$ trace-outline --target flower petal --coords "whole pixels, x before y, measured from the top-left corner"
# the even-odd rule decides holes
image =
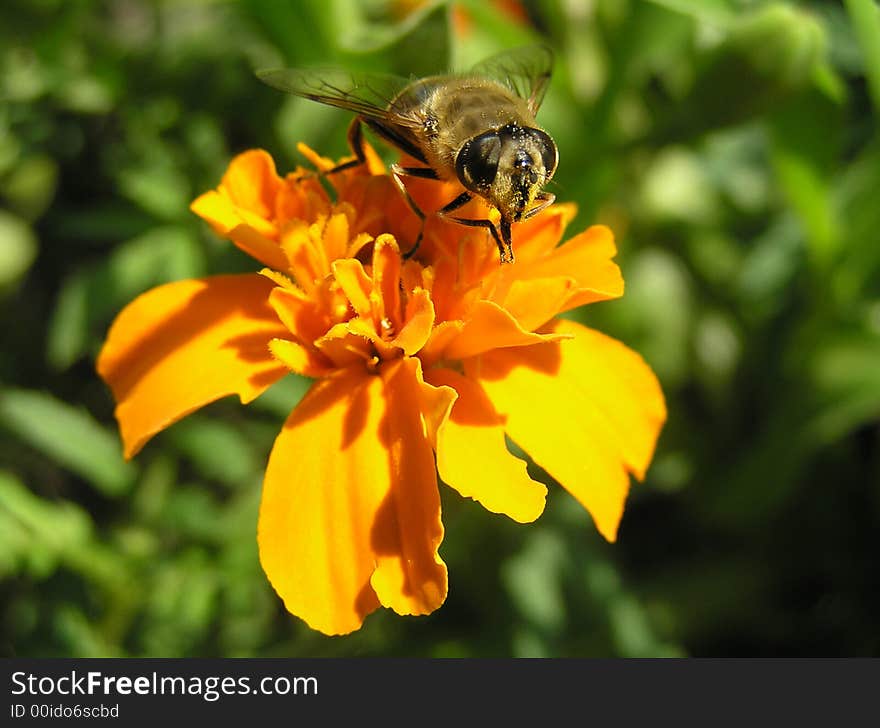
[[[364,365],[375,365],[378,361],[375,351],[368,340],[362,336],[351,333],[352,323],[356,318],[348,322],[333,325],[324,336],[314,341],[314,345],[317,350],[335,364],[338,369],[344,369],[358,362]]]
[[[330,198],[314,172],[298,168],[293,172],[288,173],[284,179],[284,184],[275,201],[275,222],[280,228],[292,220],[300,220],[311,221],[317,219],[321,215],[327,215],[331,207]]]
[[[432,300],[429,292],[423,289],[417,289],[408,297],[404,325],[398,334],[387,343],[391,345],[401,348],[407,356],[412,356],[423,348],[431,334],[434,321],[434,309]]]
[[[519,223],[513,227],[513,243],[517,262],[515,266],[528,266],[533,261],[553,250],[561,238],[567,226],[575,216],[577,211],[575,205],[571,203],[558,203],[553,205],[548,209],[523,222]]]
[[[343,211],[329,216],[322,234],[322,250],[324,257],[324,275],[330,274],[332,261],[336,260],[345,256],[350,244],[350,228],[348,216]]]
[[[609,540],[614,541],[629,487],[628,471],[641,480],[650,462],[658,435],[666,415],[664,399],[655,375],[639,356],[621,343],[571,321],[557,320],[550,330],[556,333],[574,335],[572,340],[523,348],[492,351],[466,363],[468,375],[477,378],[497,409],[508,416],[506,431],[532,458],[577,498],[593,517],[599,531]]]
[[[218,234],[232,240],[239,248],[266,265],[275,269],[285,269],[288,260],[276,241],[278,231],[274,220],[276,199],[284,188],[284,183],[277,175],[272,157],[262,150],[252,150],[241,154],[233,159],[217,190],[207,192],[197,198],[191,205],[191,210],[207,221]]]
[[[611,260],[617,252],[612,233],[606,226],[594,225],[564,243],[543,259],[534,262],[528,267],[527,278],[544,278],[560,276],[575,279],[571,294],[560,311],[568,310],[587,303],[617,298],[623,295],[624,283],[619,267]]]
[[[236,156],[231,162],[221,181],[220,187],[226,192],[235,205],[264,219],[274,218],[276,198],[284,183],[277,174],[273,158],[264,150],[256,149],[244,152]]]
[[[444,601],[447,585],[445,568],[437,552],[443,533],[432,453],[425,435],[420,411],[418,362],[412,359],[389,366],[380,376],[369,375],[363,367],[354,367],[315,383],[288,419],[273,448],[265,477],[258,532],[261,562],[269,579],[290,612],[304,619],[310,626],[328,634],[344,634],[358,629],[366,616],[382,603],[403,614],[425,614],[437,608]]]
[[[223,396],[238,394],[244,403],[252,400],[288,371],[269,352],[268,343],[272,338],[285,336],[287,332],[267,302],[273,283],[260,275],[239,275],[182,281],[161,286],[139,296],[120,313],[114,322],[98,358],[98,371],[112,389],[126,458],[135,455],[152,435],[196,409]]]
[[[285,270],[289,264],[286,254],[276,241],[267,237],[250,225],[246,224],[236,225],[223,233],[238,247],[256,260],[275,270]]]
[[[489,350],[505,347],[519,347],[567,337],[565,335],[532,333],[524,329],[510,313],[491,301],[479,300],[473,307],[460,332],[450,342],[444,352],[445,357],[451,359],[462,359],[475,356]]]
[[[421,367],[418,359],[405,358],[383,369],[385,416],[381,424],[380,436],[389,456],[390,488],[378,514],[373,535],[373,545],[376,552],[377,564],[371,583],[381,603],[400,614],[418,615],[431,613],[444,602],[448,588],[446,568],[438,553],[443,534],[434,460],[423,411],[425,398]],[[455,392],[448,392],[450,406]]]
[[[296,220],[289,223],[285,228],[281,237],[281,246],[289,266],[288,273],[305,292],[311,293],[327,273],[328,263],[324,253],[322,236],[326,220],[322,218],[315,222]]]
[[[282,269],[287,267],[287,258],[274,238],[277,234],[274,224],[238,209],[224,192],[210,191],[201,195],[191,204],[190,209],[208,222],[217,234],[230,239],[242,250],[264,264],[275,269]]]
[[[305,377],[315,378],[327,376],[334,371],[334,366],[328,359],[319,352],[305,347],[297,342],[285,339],[272,339],[269,343],[269,347],[273,356],[290,370]]]
[[[335,261],[331,267],[335,278],[348,299],[355,313],[364,318],[369,318],[372,313],[372,305],[370,301],[370,293],[372,289],[372,282],[360,261],[354,258],[346,258]]]
[[[234,202],[225,191],[211,190],[202,194],[191,203],[190,210],[208,222],[217,234],[227,238],[230,231],[237,226],[242,225],[252,228],[256,234],[260,235],[267,239],[277,237],[277,229],[273,222],[266,220],[236,206]]]
[[[473,498],[491,512],[504,514],[521,523],[532,522],[543,512],[547,490],[544,485],[532,480],[526,472],[526,463],[509,452],[506,447],[504,435],[505,418],[498,415],[488,398],[476,383],[449,369],[435,368],[427,371],[426,378],[431,385],[452,387],[458,395],[449,418],[440,429],[437,438],[437,466],[441,478],[463,496]]]
[[[278,286],[271,291],[269,302],[279,319],[300,342],[307,344],[311,344],[325,333],[333,324],[331,315],[333,311],[328,312],[322,301],[306,295],[299,289],[295,287],[284,287]]]
[[[395,329],[400,328],[400,282],[401,264],[400,251],[393,236],[386,234],[382,234],[375,240],[372,261],[372,293],[371,298],[374,314],[377,320],[388,319]]]
[[[317,381],[287,420],[272,449],[265,476],[259,517],[258,538],[261,565],[289,612],[303,619],[313,628],[328,634],[346,634],[359,628],[366,616],[380,605],[369,581],[376,564],[371,540],[377,512],[389,489],[387,456],[376,435],[381,412],[381,379],[367,375],[363,368],[352,368],[341,375]]]
[[[357,166],[346,172],[342,173],[348,177],[359,175],[387,175],[387,170],[381,158],[375,151],[371,144],[365,141],[363,145],[366,161],[365,167]],[[297,150],[321,171],[327,171],[337,166],[337,162],[329,158],[323,157],[300,141],[297,145]],[[331,181],[341,176],[337,174],[330,177]],[[350,157],[339,161],[350,161]]]
[[[501,305],[515,318],[525,331],[534,331],[554,317],[562,310],[571,293],[574,281],[570,278],[557,277],[555,278],[543,278],[513,281]]]
[[[463,321],[443,321],[434,326],[424,347],[420,350],[418,355],[425,368],[429,368],[445,356],[445,351],[449,344],[459,336],[464,326]]]

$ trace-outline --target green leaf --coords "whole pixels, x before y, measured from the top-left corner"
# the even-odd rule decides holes
[[[97,242],[105,242],[116,243],[121,240],[126,240],[156,226],[154,218],[131,203],[116,197],[110,203],[98,202],[85,208],[75,207],[55,211],[51,217],[53,229],[63,233],[64,237],[75,241],[93,245]]]
[[[673,387],[688,375],[689,341],[694,321],[694,292],[693,280],[679,258],[656,246],[639,251],[626,265],[626,295],[605,309],[623,339],[628,342],[638,342],[637,350],[650,364],[666,387]],[[592,315],[591,307],[586,307],[572,317]],[[658,306],[656,301],[664,301],[666,305]]]
[[[862,424],[880,419],[880,331],[852,331],[847,335],[835,333],[812,350],[809,358],[813,395],[820,402],[809,424],[809,429],[818,444],[828,444],[834,442]]]
[[[845,0],[863,56],[863,68],[868,84],[870,94],[873,102],[875,113],[880,113],[880,11],[875,0]]]
[[[831,193],[832,178],[839,152],[839,126],[841,109],[816,88],[811,88],[797,97],[771,117],[773,162],[783,189],[790,203],[802,222],[807,236],[808,248],[813,264],[820,270],[825,270],[837,255],[842,242],[840,234],[842,226],[837,217]]]
[[[46,344],[46,360],[54,370],[65,370],[86,352],[88,337],[89,315],[89,278],[80,271],[71,276],[62,284],[53,313],[49,320]]]
[[[117,181],[122,194],[148,212],[163,220],[177,220],[186,216],[192,193],[190,182],[181,171],[164,164],[157,163],[150,166],[139,165],[119,171]]]
[[[29,220],[36,220],[45,212],[51,202],[56,190],[58,177],[58,164],[51,158],[45,155],[37,155],[22,159],[4,182],[2,188],[2,193],[17,212]]]
[[[187,654],[211,626],[219,591],[220,579],[206,552],[197,548],[190,548],[174,560],[168,559],[157,565],[154,576],[154,587],[148,596],[144,639],[152,653],[177,656]]]
[[[250,442],[246,441],[243,434],[230,424],[222,421],[205,417],[192,415],[174,426],[167,435],[178,449],[191,459],[200,473],[206,477],[218,480],[234,488],[239,488],[252,484],[258,476],[262,464]]]
[[[120,656],[121,648],[106,641],[94,621],[87,616],[81,608],[73,604],[60,604],[57,610],[54,625],[57,636],[65,645],[67,653],[85,658],[96,658]]]
[[[727,465],[714,490],[702,503],[708,507],[707,518],[735,524],[763,524],[784,505],[803,484],[800,476],[820,449],[828,447],[864,423],[876,421],[880,416],[880,334],[875,331],[851,331],[844,334],[838,333],[842,323],[826,321],[818,332],[807,329],[799,345],[802,369],[787,380],[785,389],[768,402],[758,428],[738,450],[736,462]]]
[[[451,50],[452,55],[450,59],[452,68],[467,68],[496,52],[504,49],[535,42],[536,38],[536,28],[530,24],[522,22],[517,18],[516,7],[509,11],[499,3],[486,2],[482,0],[459,0],[455,4],[459,12],[466,14],[468,20],[466,32],[456,32]]]
[[[277,415],[285,420],[293,409],[297,405],[311,385],[314,380],[294,374],[289,374],[274,384],[254,401],[250,406]]]
[[[0,289],[5,288],[21,278],[28,270],[36,257],[38,248],[37,239],[29,225],[17,217],[0,209]]]
[[[44,576],[52,572],[58,563],[68,555],[83,547],[90,540],[92,528],[88,515],[79,507],[69,502],[50,502],[36,495],[12,474],[0,471],[0,574],[16,573],[21,568],[37,576]]]
[[[880,270],[880,246],[878,242],[877,232],[880,228],[880,205],[876,204],[877,192],[880,187],[880,141],[868,145],[857,158],[852,161],[843,172],[835,191],[836,202],[840,208],[840,219],[843,226],[841,234],[841,255],[833,275],[834,288],[837,298],[847,303],[853,303],[875,284]]]
[[[785,215],[776,221],[762,234],[753,240],[742,264],[736,283],[736,294],[740,309],[753,320],[764,320],[777,313],[791,293],[791,286],[801,266],[804,256],[804,244],[798,224],[793,215]]]
[[[649,2],[689,17],[696,21],[714,25],[725,26],[735,19],[734,11],[727,0],[649,0]]]
[[[710,224],[718,220],[719,204],[717,191],[711,185],[707,172],[697,154],[684,147],[670,146],[660,151],[654,158],[643,176],[639,208],[646,214],[661,221]]]
[[[809,14],[782,3],[772,3],[750,13],[737,20],[722,43],[710,52],[693,85],[668,119],[661,123],[657,138],[659,142],[694,136],[713,129],[741,123],[766,112],[806,85],[813,77],[816,69],[823,60],[827,43],[823,27]]]
[[[91,343],[88,335],[98,326],[104,326],[108,317],[117,312],[132,299],[152,286],[169,281],[197,277],[204,272],[204,261],[196,238],[187,228],[173,226],[157,228],[117,246],[103,262],[95,267],[76,271],[62,285],[49,324],[47,343],[47,360],[54,369],[61,370],[68,368],[88,351]]]
[[[522,552],[506,563],[503,575],[505,585],[523,617],[542,631],[553,633],[561,630],[566,622],[565,601],[562,594],[561,573],[566,557],[564,545],[556,532],[538,530],[530,535]]]
[[[332,63],[336,58],[335,48],[332,41],[342,18],[337,0],[328,0],[319,4],[310,2],[296,3],[277,2],[277,0],[252,0],[242,6],[267,37],[281,51],[285,65],[297,65],[307,59],[319,59],[321,63]]]
[[[0,394],[0,425],[24,442],[60,465],[69,469],[89,482],[107,496],[120,496],[129,491],[135,476],[135,468],[123,460],[118,436],[105,429],[86,412],[61,401],[44,392],[19,389],[5,389]]]
[[[445,3],[428,3],[424,7],[411,12],[398,22],[378,21],[371,20],[363,11],[363,3],[353,3],[349,1],[339,3],[348,6],[346,15],[351,21],[343,25],[345,29],[339,39],[340,48],[346,52],[360,54],[373,54],[379,52],[390,62],[389,69],[401,75],[419,77],[446,70],[450,53],[448,7]]]
[[[90,278],[90,309],[94,317],[113,311],[150,287],[167,281],[195,277],[204,274],[204,264],[197,240],[189,228],[178,226],[157,227],[118,246],[102,265],[97,268]]]

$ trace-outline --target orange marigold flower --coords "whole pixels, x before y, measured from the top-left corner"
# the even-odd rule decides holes
[[[381,604],[400,614],[428,614],[443,604],[447,591],[447,568],[437,553],[443,537],[437,478],[491,510],[523,523],[535,520],[543,510],[546,490],[506,448],[505,433],[582,503],[605,538],[615,539],[632,475],[642,480],[666,415],[663,397],[655,376],[639,356],[619,342],[557,315],[580,305],[623,295],[611,231],[596,225],[558,245],[574,209],[560,204],[514,227],[515,264],[499,265],[496,245],[485,232],[429,217],[418,256],[404,261],[400,252],[418,235],[419,223],[370,149],[368,165],[331,176],[336,195],[332,200],[313,173],[301,170],[281,179],[268,153],[250,150],[234,159],[218,188],[195,199],[191,209],[267,268],[258,273],[173,282],[142,294],[119,314],[98,357],[98,371],[112,389],[126,457],[133,457],[151,436],[202,405],[233,393],[248,403],[289,371],[317,379],[286,421],[272,448],[265,476],[258,529],[261,565],[289,611],[328,635],[352,632]],[[411,192],[424,210],[436,209],[451,197],[442,184],[414,181]],[[334,164],[302,147],[315,166],[326,170]]]

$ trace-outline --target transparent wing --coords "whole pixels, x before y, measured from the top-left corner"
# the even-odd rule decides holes
[[[554,54],[549,46],[542,44],[536,44],[514,48],[501,52],[486,59],[474,66],[469,73],[478,76],[490,78],[506,85],[519,96],[527,101],[531,112],[535,114],[540,106],[549,83],[554,61]]]
[[[267,84],[279,90],[353,112],[376,120],[405,125],[408,121],[388,112],[388,106],[413,80],[389,74],[351,72],[337,68],[309,68],[305,69],[283,68],[260,70],[256,72],[257,77]]]

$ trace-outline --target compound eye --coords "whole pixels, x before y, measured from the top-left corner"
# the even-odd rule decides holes
[[[465,143],[459,153],[456,160],[456,172],[459,179],[466,188],[474,190],[486,189],[492,185],[497,173],[501,150],[501,139],[496,131],[481,134]]]
[[[550,179],[554,173],[558,163],[558,151],[555,143],[551,137],[541,130],[532,128],[527,130],[535,142],[539,150],[544,167],[546,179]]]

